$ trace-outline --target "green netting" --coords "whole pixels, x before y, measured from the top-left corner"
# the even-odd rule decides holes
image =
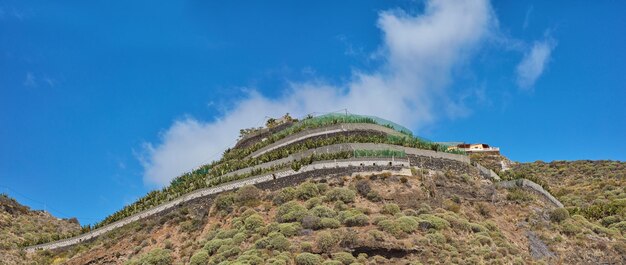
[[[402,158],[406,157],[406,153],[404,151],[392,150],[354,150],[353,152],[353,156],[357,158],[362,157],[384,157],[382,158],[393,157]]]
[[[373,116],[352,114],[330,113],[303,120],[302,123],[313,124],[320,124],[329,123],[333,121],[339,121],[345,123],[373,123],[385,126],[408,135],[412,135],[412,131],[403,126],[388,120]]]

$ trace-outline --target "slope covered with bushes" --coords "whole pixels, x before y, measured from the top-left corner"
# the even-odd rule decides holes
[[[43,211],[34,211],[27,207],[20,204],[14,199],[4,194],[0,194],[0,264],[26,264],[26,255],[18,249],[24,245],[33,244],[40,242],[53,240],[78,233],[81,228],[76,219],[58,219]]]
[[[187,205],[160,216],[141,221],[114,231],[94,241],[59,252],[41,252],[36,255],[64,261],[68,264],[83,264],[95,261],[132,264],[387,264],[524,264],[561,262],[566,264],[608,262],[616,262],[626,254],[626,244],[622,233],[599,230],[586,217],[553,208],[539,197],[524,190],[494,190],[491,184],[482,180],[477,173],[439,172],[417,169],[409,175],[385,173],[322,178],[273,191],[247,186],[235,192],[225,193],[207,202],[201,201]]]

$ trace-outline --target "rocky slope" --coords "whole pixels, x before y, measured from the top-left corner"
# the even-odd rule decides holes
[[[250,186],[217,197],[199,200],[158,216],[144,220],[115,231],[93,241],[63,250],[40,252],[32,255],[43,262],[62,262],[68,264],[350,264],[451,264],[527,264],[540,263],[559,264],[620,263],[625,261],[626,247],[623,231],[616,228],[598,228],[599,223],[582,215],[570,215],[568,211],[555,208],[541,197],[529,191],[496,189],[492,183],[483,179],[476,173],[441,172],[415,169],[411,171],[322,177],[295,186],[274,190],[263,190]]]
[[[43,211],[34,211],[27,207],[20,204],[15,200],[4,194],[0,194],[0,264],[27,264],[29,263],[25,252],[19,250],[22,245],[27,244],[32,244],[41,241],[47,241],[51,239],[59,238],[63,235],[74,234],[80,231],[81,228],[76,219],[58,219]]]

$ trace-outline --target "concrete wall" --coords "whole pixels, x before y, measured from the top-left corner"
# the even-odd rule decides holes
[[[314,162],[310,165],[303,166],[298,172],[291,169],[283,170],[252,177],[227,183],[214,187],[197,190],[182,196],[176,199],[153,208],[146,210],[110,224],[78,236],[53,242],[27,247],[24,249],[28,252],[32,252],[36,250],[50,250],[70,246],[99,236],[112,230],[177,206],[185,202],[193,200],[202,197],[236,189],[248,185],[253,185],[304,173],[337,168],[349,168],[356,171],[362,168],[370,172],[372,167],[383,165],[398,167],[410,167],[408,159],[401,159],[363,158],[360,159],[352,159]]]
[[[404,151],[409,155],[405,158],[354,158],[342,160],[320,161],[304,166],[297,172],[291,169],[286,169],[227,183],[214,187],[197,190],[182,196],[174,200],[144,211],[81,235],[71,238],[49,243],[27,247],[25,250],[30,252],[40,249],[55,249],[74,245],[97,237],[112,230],[173,208],[187,202],[200,198],[234,190],[247,185],[268,186],[274,186],[278,183],[292,183],[297,179],[325,176],[331,174],[345,174],[357,172],[368,172],[390,168],[400,169],[414,166],[436,170],[446,170],[450,169],[467,170],[471,167],[468,157],[460,155],[382,144],[360,143],[356,144],[344,144],[322,147],[326,150],[310,150],[301,154],[295,154],[304,156],[308,152],[330,152],[347,149],[385,150],[386,149]],[[497,182],[498,186],[506,188],[520,187],[532,189],[544,196],[558,207],[564,207],[561,203],[539,185],[531,181],[524,179],[520,180]],[[476,165],[483,175],[484,167]],[[271,161],[259,166],[270,166]]]
[[[406,136],[406,135],[387,127],[375,124],[363,123],[347,123],[345,124],[340,124],[318,128],[310,129],[288,136],[254,152],[248,156],[254,158],[273,150],[313,137],[338,133],[353,131],[373,131],[398,136]]]
[[[439,152],[428,150],[417,149],[394,145],[386,144],[360,143],[345,143],[341,144],[336,144],[317,148],[290,155],[288,157],[268,162],[259,165],[238,170],[226,174],[223,176],[241,175],[246,174],[253,170],[264,168],[268,168],[304,158],[314,154],[324,154],[337,153],[343,151],[366,150],[389,150],[402,151],[409,155],[425,157],[431,159],[444,159],[461,162],[462,163],[469,164],[469,157],[462,155]],[[419,166],[427,168],[434,169],[427,166]]]
[[[509,189],[514,188],[527,188],[532,190],[540,194],[557,207],[561,208],[564,207],[562,203],[548,192],[540,185],[532,181],[525,179],[515,179],[517,180],[503,181],[496,183],[497,186]]]
[[[419,167],[437,170],[445,170],[451,168],[469,168],[470,164],[469,156],[453,154],[386,144],[362,143],[348,143],[322,147],[291,155],[289,157],[229,173],[225,175],[244,174],[255,168],[265,168],[295,160],[317,153],[333,153],[341,151],[366,150],[392,150],[403,151],[409,156],[405,158],[353,158],[344,160],[320,161],[304,166],[297,172],[287,169],[222,184],[215,187],[207,188],[194,191],[173,200],[81,235],[71,238],[25,248],[28,252],[40,249],[53,249],[70,246],[93,238],[125,225],[170,209],[184,203],[195,199],[236,189],[247,185],[266,184],[292,176],[314,176],[338,169],[348,172],[372,171],[372,168],[377,168],[382,166],[391,167],[407,168],[412,164]],[[352,123],[354,124],[342,124],[309,130],[289,136],[259,150],[250,156],[255,157],[275,149],[312,137],[340,132],[355,131],[373,131],[400,136],[404,136],[404,134],[380,125]]]

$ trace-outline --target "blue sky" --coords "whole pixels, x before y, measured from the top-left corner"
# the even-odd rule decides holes
[[[439,141],[485,142],[502,148],[503,154],[516,161],[596,159],[626,160],[626,66],[625,1],[517,1],[340,1],[226,1],[175,1],[165,4],[148,1],[33,1],[2,0],[0,8],[0,188],[36,210],[45,208],[60,217],[77,216],[82,224],[95,222],[197,164],[219,158],[220,151],[233,144],[240,128],[261,125],[265,116],[274,116],[289,112],[298,115],[348,108],[351,112],[377,115],[409,126],[420,136]]]

